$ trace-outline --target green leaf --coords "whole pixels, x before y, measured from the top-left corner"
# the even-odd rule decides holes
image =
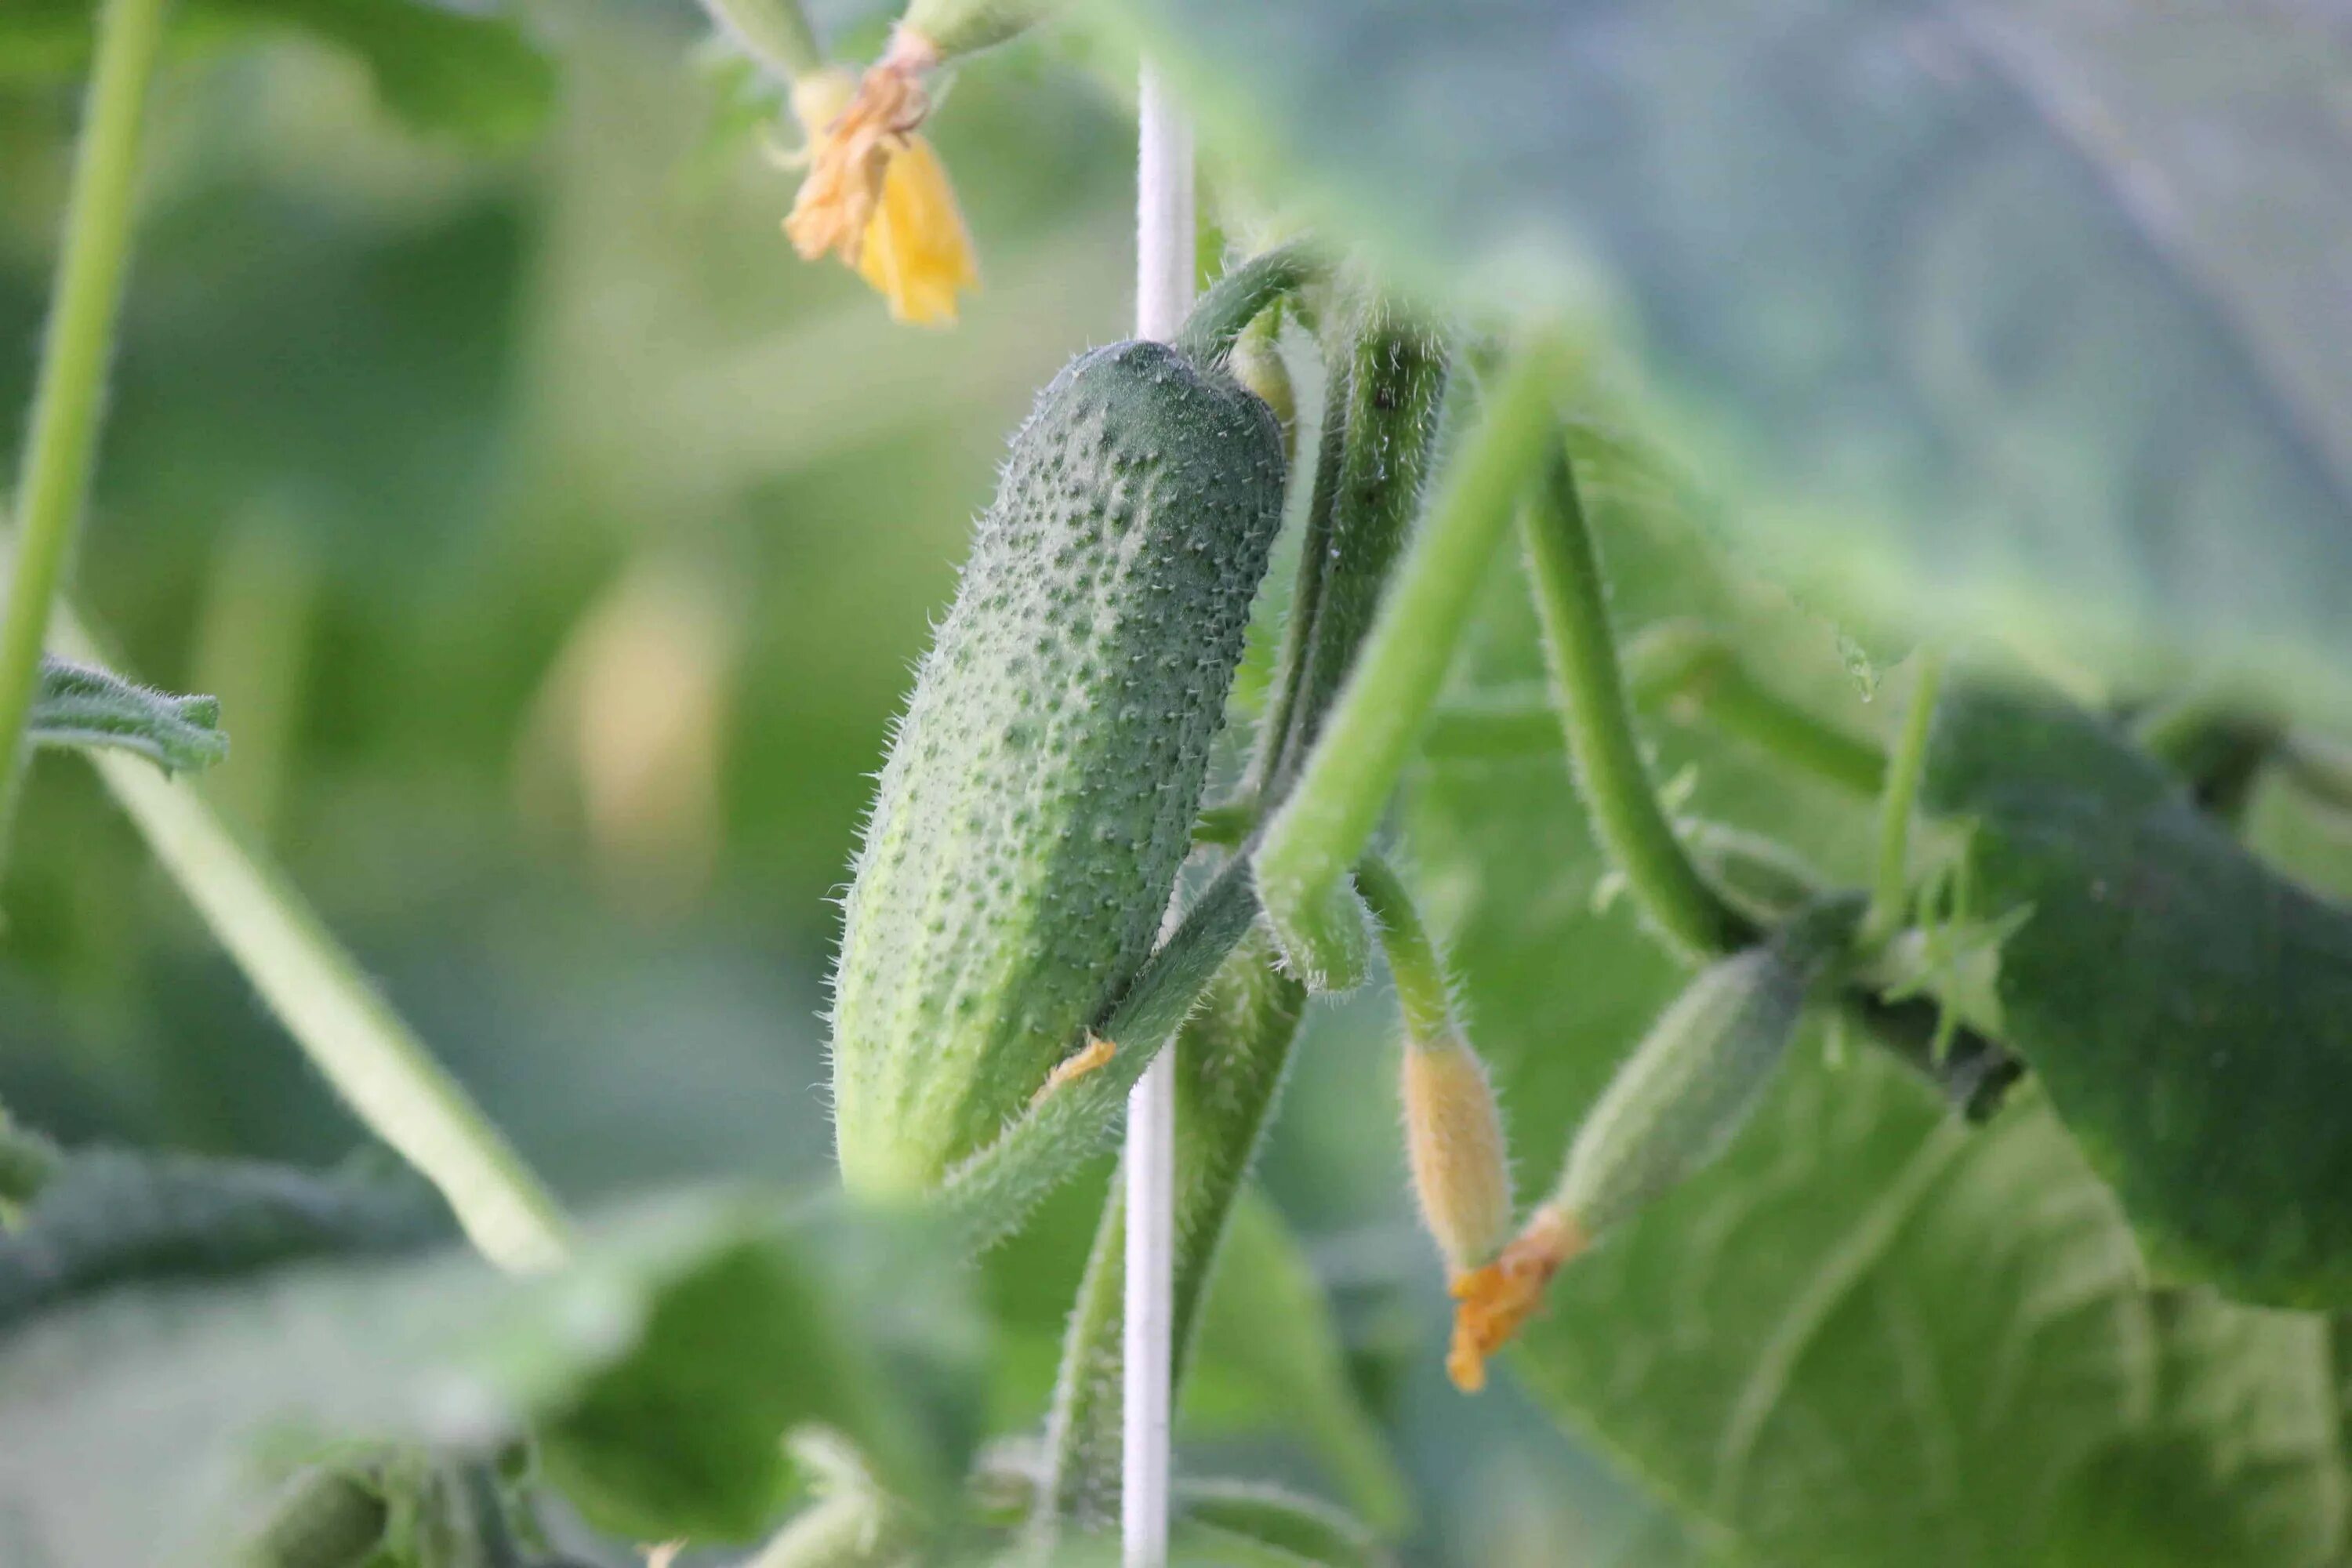
[[[1370,1568],[1384,1560],[1368,1529],[1327,1503],[1260,1482],[1203,1479],[1180,1483],[1175,1500],[1179,1537],[1195,1531],[1200,1549],[1206,1554],[1221,1538],[1234,1538],[1273,1554],[1266,1561],[1335,1568]]]
[[[2320,1567],[2345,1549],[2345,1453],[2311,1406],[2339,1383],[2315,1318],[2207,1303],[2192,1332],[2145,1283],[2137,1247],[2113,1197],[2054,1115],[2024,1095],[1982,1131],[1970,1131],[1883,1052],[1849,1050],[1835,1061],[1801,1037],[1778,1085],[1721,1161],[1563,1270],[1509,1366],[1569,1433],[1594,1443],[1734,1562],[1934,1568],[2158,1562],[2168,1540],[2196,1542],[2201,1563]],[[1424,763],[1407,816],[1425,900],[1450,942],[1528,1184],[1540,1191],[1583,1110],[1678,983],[1620,909],[1597,914],[1590,894],[1598,866],[1559,761],[1473,758]],[[1867,805],[1837,803],[1844,831],[1822,833],[1798,787],[1739,780],[1740,821],[1804,843],[1867,840]],[[1634,538],[1611,540],[1620,602],[1637,601],[1689,566]],[[1525,624],[1489,621],[1480,676],[1521,679],[1534,656]],[[1698,752],[1702,793],[1737,761],[1720,748]],[[1675,583],[1677,611],[1703,583]]]
[[[2145,657],[2206,665],[2309,710],[2352,712],[2352,337],[2334,258],[2352,241],[2351,130],[2337,110],[2344,51],[2316,23],[2219,24],[2196,8],[2096,3],[1724,7],[1609,0],[1507,0],[1454,7],[1402,0],[1096,0],[1097,10],[1129,18],[1227,154],[1426,287],[1487,314],[1588,306],[1603,314],[1730,523],[1857,621],[1961,628],[2141,677]]]
[[[2007,1039],[2045,1083],[2053,1104],[2122,1199],[2161,1268],[2253,1300],[2293,1305],[2352,1305],[2352,1112],[2342,1089],[2352,1078],[2352,918],[2262,866],[2191,800],[2174,774],[2087,714],[2048,700],[1976,684],[1949,693],[1938,710],[1922,804],[1969,827],[1963,879],[1979,919],[2022,921],[2000,946],[1997,994]]]
[[[418,132],[450,135],[480,144],[512,142],[536,131],[553,104],[553,69],[518,25],[481,7],[426,0],[189,0],[178,23],[184,39],[214,47],[283,32],[304,34],[349,53],[363,64],[383,105]],[[87,67],[94,9],[91,0],[15,0],[0,18],[0,76],[80,71]]]
[[[1410,1488],[1382,1431],[1348,1375],[1342,1340],[1320,1282],[1292,1228],[1262,1191],[1245,1187],[1234,1206],[1204,1307],[1181,1410],[1185,1433],[1248,1428],[1285,1430],[1302,1439],[1351,1510],[1385,1535],[1400,1534],[1411,1519]]]
[[[322,1444],[413,1449],[453,1459],[486,1457],[520,1436],[540,1436],[551,1475],[593,1518],[629,1521],[654,1535],[748,1536],[780,1514],[794,1486],[781,1436],[805,1422],[835,1426],[856,1443],[896,1494],[927,1506],[964,1472],[969,1433],[956,1392],[977,1350],[954,1273],[936,1268],[936,1237],[827,1208],[743,1194],[699,1194],[671,1200],[594,1227],[571,1267],[546,1277],[513,1279],[456,1250],[404,1260],[322,1260],[226,1280],[142,1280],[61,1302],[0,1331],[0,1425],[42,1437],[0,1448],[0,1507],[16,1558],[37,1563],[210,1562],[254,1521],[272,1476]]]
[[[218,728],[219,702],[210,696],[177,696],[132,683],[104,670],[44,655],[26,731],[35,745],[47,747],[115,747],[145,756],[168,773],[197,770],[220,761],[227,755],[228,737]]]

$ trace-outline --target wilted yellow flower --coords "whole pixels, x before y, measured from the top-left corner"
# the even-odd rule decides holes
[[[1589,1246],[1589,1237],[1576,1218],[1551,1205],[1538,1207],[1518,1237],[1507,1245],[1495,1261],[1455,1279],[1451,1290],[1457,1303],[1447,1369],[1453,1383],[1466,1394],[1485,1386],[1485,1361],[1502,1348],[1537,1309],[1553,1275]]]
[[[815,72],[794,83],[793,108],[811,137],[810,167],[784,227],[803,259],[836,254],[884,295],[895,319],[929,324],[953,321],[959,295],[979,281],[972,247],[942,162],[918,130],[931,108],[922,79],[940,61],[936,48],[919,34],[901,27],[886,56],[853,85],[845,71]]]

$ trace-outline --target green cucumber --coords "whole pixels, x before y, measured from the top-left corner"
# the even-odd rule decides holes
[[[2102,721],[2052,699],[1963,680],[1938,703],[1921,799],[1928,813],[1966,827],[1967,915],[1979,923],[2024,917],[2000,942],[1995,988],[2005,1043],[2024,1059],[2093,1165],[2115,1190],[2159,1275],[2213,1284],[2237,1299],[2285,1307],[2352,1305],[2352,916],[2258,862],[2170,770]]]
[[[1844,951],[1860,913],[1856,900],[1838,897],[1814,905],[1760,944],[1719,960],[1702,971],[1667,1008],[1592,1108],[1575,1138],[1551,1206],[1570,1216],[1584,1236],[1597,1237],[1689,1178],[1722,1152],[1762,1097],[1823,979]]]
[[[833,1076],[838,1156],[848,1186],[875,1193],[924,1192],[1003,1131],[1126,989],[1152,947],[1184,856],[1251,607],[1280,518],[1284,470],[1280,430],[1267,408],[1220,370],[1166,345],[1131,341],[1086,353],[1056,376],[1013,441],[996,500],[982,521],[956,600],[926,658],[883,773],[848,897],[833,1013]]]

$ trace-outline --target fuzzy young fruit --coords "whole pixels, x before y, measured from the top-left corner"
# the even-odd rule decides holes
[[[1079,1048],[1148,954],[1187,849],[1209,758],[1280,513],[1284,467],[1279,429],[1265,406],[1223,374],[1166,345],[1132,341],[1087,353],[1057,375],[1013,443],[995,502],[982,520],[956,601],[928,654],[882,776],[851,889],[835,988],[833,1071],[839,1161],[848,1186],[873,1194],[926,1191],[1024,1110],[1058,1061]]]
[[[1504,1344],[1538,1304],[1551,1276],[1597,1238],[1690,1178],[1722,1152],[1762,1098],[1800,1026],[1809,1001],[1846,950],[1861,911],[1856,900],[1822,900],[1792,919],[1767,942],[1718,961],[1700,973],[1663,1014],[1593,1106],[1573,1141],[1559,1186],[1493,1263],[1455,1282],[1457,1311],[1449,1371],[1465,1391],[1484,1384],[1483,1362]]]
[[[1513,1211],[1507,1150],[1496,1099],[1481,1058],[1456,1036],[1424,1042],[1408,1039],[1402,1053],[1402,1090],[1408,1157],[1415,1194],[1426,1226],[1456,1280],[1490,1260],[1509,1233]]]

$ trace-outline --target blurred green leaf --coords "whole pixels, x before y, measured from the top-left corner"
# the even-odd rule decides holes
[[[109,672],[44,655],[28,723],[28,737],[37,747],[117,747],[146,757],[168,773],[202,769],[227,755],[228,737],[218,728],[219,702],[209,696],[177,696],[132,683]]]
[[[1479,311],[1518,315],[1607,304],[1675,435],[1738,529],[1870,625],[1895,615],[2145,677],[2142,657],[2203,663],[2312,710],[2352,710],[2352,355],[2338,260],[2352,239],[2351,132],[2339,107],[2352,42],[2317,14],[2064,2],[1921,5],[1878,0],[1794,9],[1604,0],[1504,0],[1464,8],[1396,0],[1096,0],[1133,21],[1226,151],[1337,226],[1371,240],[1412,279]]]
[[[55,1160],[19,1223],[0,1235],[0,1333],[14,1329],[37,1313],[120,1287],[230,1279],[311,1258],[411,1250],[454,1234],[448,1217],[421,1182],[403,1176],[388,1180],[355,1172],[321,1177],[278,1165],[99,1150],[79,1151]]]
[[[553,68],[517,24],[481,7],[427,0],[188,0],[178,26],[184,39],[203,46],[217,46],[283,31],[305,34],[350,53],[365,66],[383,104],[416,131],[455,136],[478,144],[511,142],[534,132],[544,121],[555,97]],[[95,7],[91,0],[15,0],[0,16],[0,77],[79,71],[87,66]]]
[[[252,1523],[271,1464],[321,1443],[411,1447],[450,1458],[480,1457],[534,1429],[544,1437],[551,1472],[593,1517],[640,1521],[657,1533],[749,1534],[780,1512],[793,1488],[782,1435],[803,1421],[836,1426],[875,1458],[885,1482],[917,1499],[963,1470],[968,1431],[942,1415],[957,1400],[930,1379],[959,1380],[977,1350],[958,1287],[924,1235],[823,1207],[706,1193],[671,1200],[596,1227],[570,1268],[551,1276],[512,1280],[455,1251],[399,1262],[321,1262],[224,1281],[124,1284],[16,1322],[0,1339],[0,1422],[42,1437],[0,1451],[0,1512],[16,1561],[123,1563],[211,1561],[223,1542]]]
[[[1937,711],[1923,805],[1969,827],[1963,881],[1976,919],[2024,918],[2000,947],[1998,993],[2007,1039],[2045,1083],[2053,1104],[2118,1193],[2162,1267],[2280,1305],[2352,1303],[2352,1118],[2342,1088],[2352,1076],[2352,918],[2267,869],[2193,803],[2175,774],[2090,716],[2053,700],[1970,684],[1948,694]]]
[[[1399,1533],[1412,1516],[1411,1497],[1384,1435],[1349,1379],[1341,1342],[1321,1285],[1284,1217],[1256,1187],[1247,1186],[1234,1205],[1204,1307],[1183,1403],[1185,1432],[1255,1427],[1285,1430],[1302,1438],[1353,1510],[1386,1535]]]
[[[1838,1565],[2072,1564],[2154,1559],[2171,1537],[2197,1541],[2209,1564],[2328,1563],[2346,1542],[2344,1464],[2334,1425],[2314,1420],[2308,1404],[2336,1380],[2315,1319],[2210,1304],[2190,1331],[2148,1293],[2133,1237],[2111,1195],[2049,1110],[2022,1099],[1984,1131],[1964,1130],[1893,1061],[1865,1049],[1832,1061],[1801,1040],[1772,1094],[1722,1161],[1563,1272],[1512,1365],[1563,1427],[1593,1441],[1738,1559]],[[1593,864],[1562,769],[1484,761],[1428,767],[1409,821],[1430,905],[1447,918],[1480,1044],[1496,1059],[1516,1148],[1539,1187],[1571,1123],[1675,983],[1667,966],[1642,956],[1628,916],[1592,912]],[[1740,816],[1765,825],[1787,808],[1774,789],[1754,788]],[[1517,674],[1524,632],[1480,660]]]
[[[1369,1529],[1328,1504],[1259,1482],[1202,1479],[1179,1484],[1175,1500],[1180,1536],[1191,1526],[1204,1537],[1198,1544],[1204,1554],[1211,1550],[1214,1535],[1237,1538],[1271,1552],[1268,1561],[1335,1568],[1370,1568],[1384,1560]]]

